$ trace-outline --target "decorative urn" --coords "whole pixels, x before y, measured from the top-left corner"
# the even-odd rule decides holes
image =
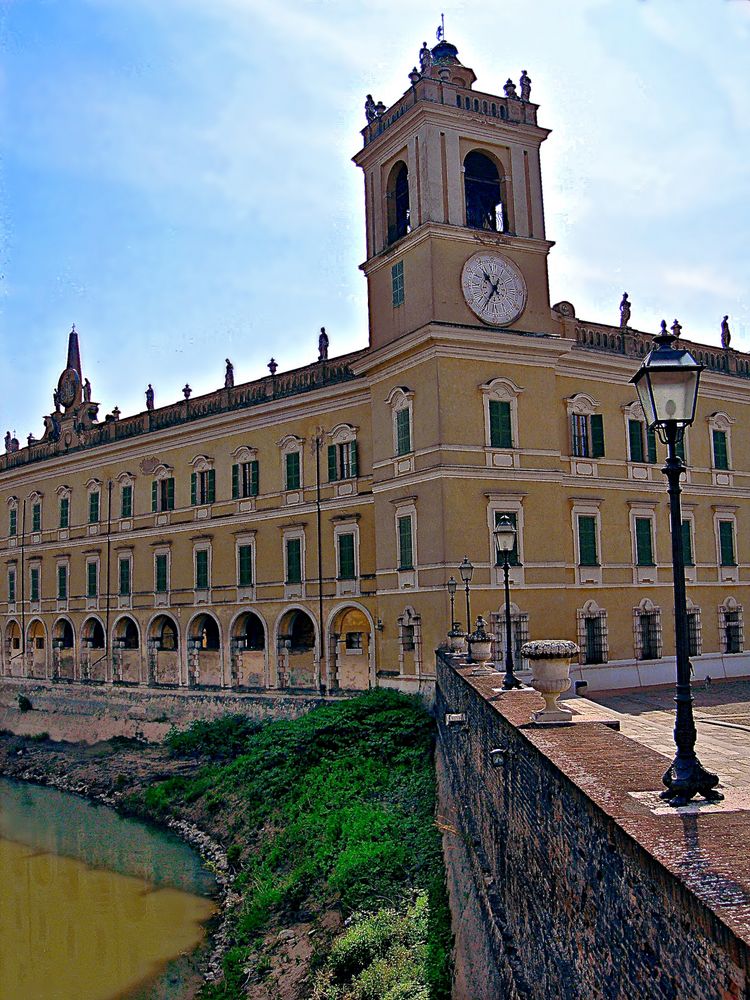
[[[492,656],[492,649],[494,642],[494,637],[486,631],[486,623],[482,616],[478,616],[476,623],[476,630],[468,637],[469,661],[478,665],[479,669],[486,668],[488,662]]]
[[[532,713],[531,721],[538,724],[563,723],[571,723],[573,712],[558,705],[557,698],[571,686],[569,673],[571,661],[580,652],[577,644],[568,640],[537,640],[523,644],[520,654],[530,661],[532,671],[531,686],[541,694],[545,702],[545,709]]]
[[[452,628],[448,633],[449,648],[451,653],[462,653],[466,651],[467,645],[467,634],[462,628],[460,622],[452,622]]]

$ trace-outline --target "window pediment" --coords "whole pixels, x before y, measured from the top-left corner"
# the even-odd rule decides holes
[[[385,400],[393,409],[398,409],[408,404],[409,400],[413,399],[414,395],[414,391],[405,386],[395,386],[389,393]]]
[[[353,425],[346,423],[342,423],[333,428],[328,435],[329,439],[335,444],[350,442],[356,440],[358,428]]]
[[[195,472],[203,472],[208,471],[214,468],[214,462],[213,458],[203,454],[199,454],[193,458],[189,464],[191,465]]]
[[[71,487],[66,485],[62,485],[57,488],[55,492],[60,499],[70,499],[72,492]]]
[[[277,445],[284,454],[301,450],[304,444],[304,439],[294,434],[288,434],[277,443]]]
[[[729,431],[731,425],[735,423],[736,419],[730,416],[725,411],[717,411],[707,416],[707,421],[711,428],[719,430]]]
[[[503,401],[509,401],[514,399],[525,390],[516,384],[509,378],[501,376],[484,383],[480,387],[483,393],[490,398]]]
[[[566,399],[566,406],[568,414],[586,415],[589,416],[593,414],[598,410],[600,403],[587,393],[580,392]]]
[[[123,486],[128,485],[134,485],[135,481],[135,478],[133,474],[127,471],[123,471],[116,477],[115,481]]]
[[[153,473],[154,477],[158,480],[169,478],[174,474],[174,468],[166,464],[159,464],[154,468]]]
[[[86,482],[85,487],[89,493],[96,492],[100,491],[102,485],[102,481],[96,478],[92,478]]]
[[[257,460],[258,454],[258,449],[250,446],[242,445],[237,448],[231,453],[231,457],[238,463],[245,463]]]

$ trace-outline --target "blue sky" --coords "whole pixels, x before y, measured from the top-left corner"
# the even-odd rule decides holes
[[[432,41],[443,9],[447,35],[484,90],[500,93],[505,80],[528,69],[541,124],[554,130],[542,149],[548,236],[556,242],[550,262],[551,300],[569,299],[584,318],[616,322],[623,289],[633,301],[632,324],[655,332],[661,318],[681,320],[685,336],[718,344],[720,317],[729,312],[734,345],[750,351],[750,166],[750,2],[741,0],[531,0],[509,4],[397,2],[214,0],[0,0],[0,329],[3,354],[0,429],[39,435],[65,355],[67,332],[74,321],[80,333],[83,365],[103,414],[117,404],[125,414],[143,409],[143,388],[153,382],[157,405],[176,400],[186,380],[198,394],[223,384],[224,357],[233,359],[237,382],[261,376],[272,353],[283,369],[315,360],[319,326],[328,328],[333,355],[367,343],[366,287],[358,266],[365,256],[361,173],[349,160],[360,146],[365,93],[389,105],[404,92],[422,40]]]

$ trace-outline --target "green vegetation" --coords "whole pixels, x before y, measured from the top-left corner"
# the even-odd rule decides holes
[[[268,956],[262,951],[265,932],[300,921],[314,922],[318,915],[335,908],[347,919],[345,929],[330,947],[314,955],[314,1000],[446,1000],[450,995],[450,924],[439,835],[434,818],[433,722],[417,700],[388,691],[375,691],[349,701],[322,706],[297,721],[258,725],[241,716],[227,716],[212,722],[195,722],[184,732],[171,731],[166,741],[176,756],[200,755],[204,765],[191,777],[178,776],[148,787],[132,805],[153,816],[178,815],[188,804],[206,829],[221,831],[244,900],[236,913],[233,946],[225,956],[225,981],[204,988],[203,1000],[230,1000],[246,996],[246,967],[253,966],[256,978],[268,972]]]
[[[31,700],[26,696],[20,693],[17,698],[17,703],[20,711],[24,713],[33,710],[33,706]]]

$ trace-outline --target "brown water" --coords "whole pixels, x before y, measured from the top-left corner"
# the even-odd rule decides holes
[[[194,951],[204,937],[203,925],[216,909],[209,897],[214,883],[195,854],[175,838],[144,825],[119,817],[115,812],[52,790],[0,780],[0,1000],[114,1000],[125,996],[179,998],[185,970],[176,958]]]

